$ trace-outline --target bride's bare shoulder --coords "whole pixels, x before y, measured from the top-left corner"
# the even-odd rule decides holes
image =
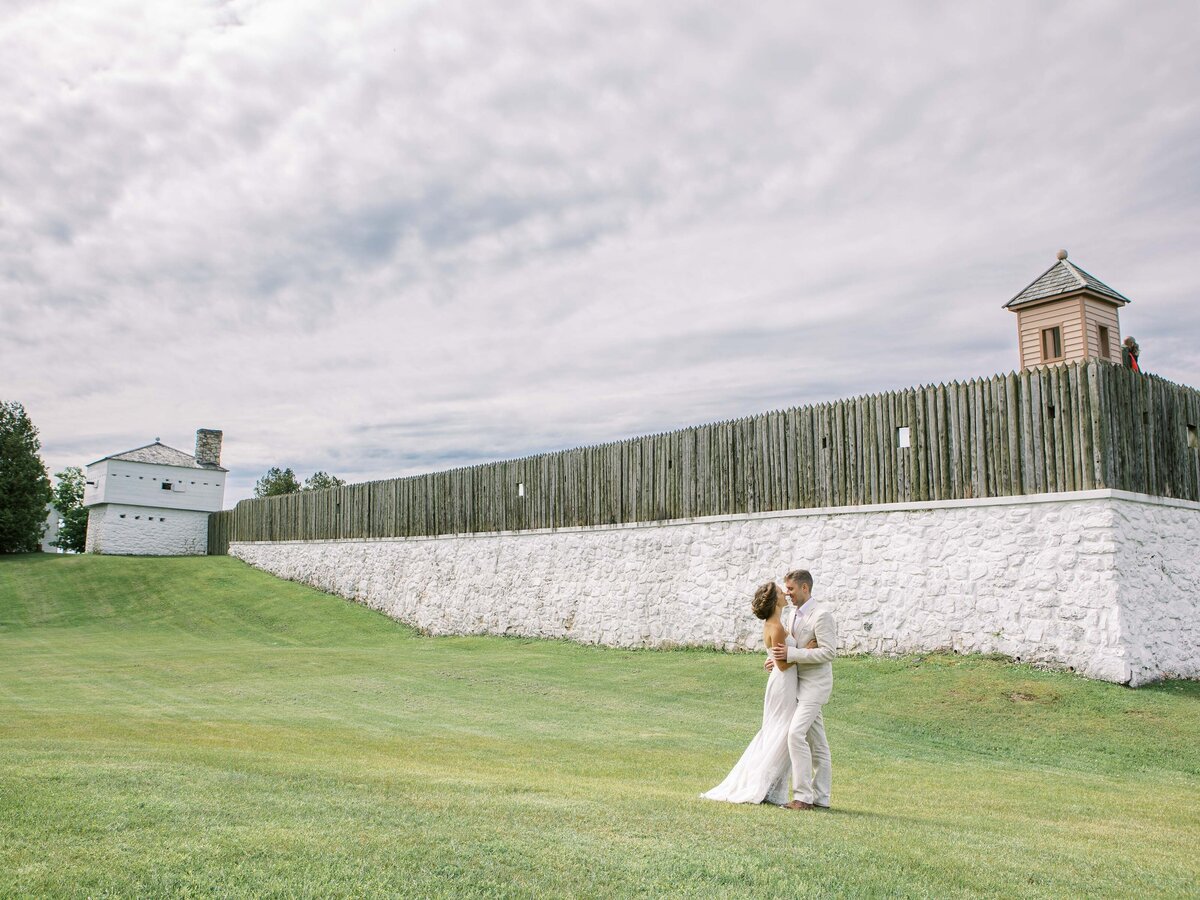
[[[764,636],[768,643],[773,644],[783,643],[786,638],[786,630],[780,622],[766,622],[764,625]]]

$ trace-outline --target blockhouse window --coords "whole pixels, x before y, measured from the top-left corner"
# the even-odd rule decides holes
[[[1098,328],[1099,354],[1100,358],[1106,360],[1111,360],[1110,338],[1109,329],[1101,324]]]
[[[1042,330],[1042,355],[1043,361],[1051,361],[1061,359],[1063,355],[1062,350],[1061,326],[1055,326]]]
[[[172,486],[171,482],[163,481],[160,485],[160,489],[168,491],[172,490]]]
[[[911,445],[911,432],[909,426],[901,426],[897,428],[896,436],[897,448],[909,448]]]

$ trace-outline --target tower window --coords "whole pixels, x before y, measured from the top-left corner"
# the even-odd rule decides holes
[[[1110,335],[1108,327],[1101,325],[1098,327],[1099,355],[1101,359],[1107,360],[1111,360]]]
[[[909,448],[911,445],[911,434],[909,426],[901,426],[897,428],[896,440],[898,448]]]
[[[1198,439],[1198,430],[1196,425],[1192,424],[1187,424],[1187,446],[1192,449],[1196,449],[1200,448],[1200,439]]]
[[[1051,361],[1061,359],[1063,355],[1062,350],[1061,326],[1055,326],[1042,330],[1042,353],[1043,361]]]

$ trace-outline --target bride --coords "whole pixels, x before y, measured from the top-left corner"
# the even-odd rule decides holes
[[[788,744],[788,730],[797,704],[797,677],[794,664],[776,663],[768,678],[764,700],[762,726],[727,777],[717,786],[700,796],[706,799],[736,803],[755,803],[766,802],[781,804],[787,802],[790,767]],[[767,650],[780,645],[795,646],[795,640],[781,621],[784,595],[775,583],[766,583],[756,590],[751,607],[755,616],[764,621],[763,638]]]

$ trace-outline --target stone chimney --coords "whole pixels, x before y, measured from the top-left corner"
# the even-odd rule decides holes
[[[219,430],[205,429],[200,429],[196,431],[195,460],[202,466],[219,466],[222,444],[223,432]]]

